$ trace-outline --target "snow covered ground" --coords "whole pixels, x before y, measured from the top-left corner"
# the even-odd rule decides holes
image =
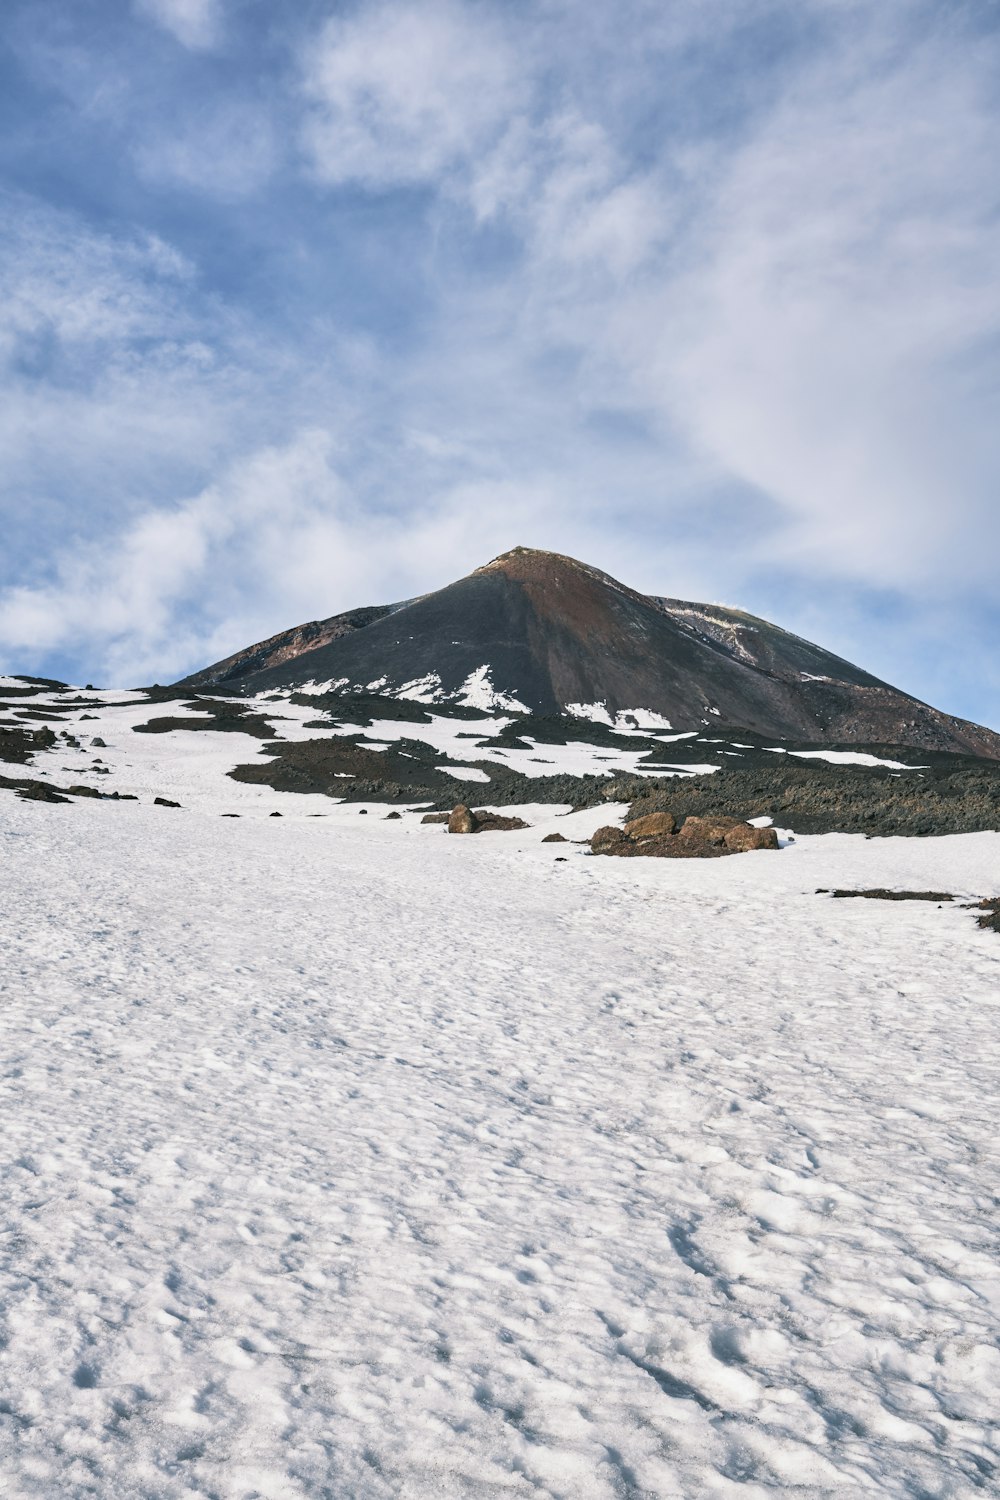
[[[0,1257],[0,1490],[6,1497],[249,1498],[529,1497],[983,1496],[1000,1488],[997,1088],[1000,941],[956,906],[831,900],[817,886],[933,887],[977,897],[999,891],[1000,834],[890,841],[833,835],[720,861],[605,861],[540,837],[556,826],[581,838],[608,809],[563,818],[549,806],[530,831],[468,838],[327,803],[327,818],[235,819],[129,803],[30,804],[0,797],[0,1119],[4,1123]]]

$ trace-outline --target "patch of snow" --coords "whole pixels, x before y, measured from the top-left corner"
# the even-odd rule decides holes
[[[798,758],[823,760],[832,764],[855,765],[870,767],[882,766],[897,770],[914,770],[927,769],[927,766],[913,766],[890,759],[881,758],[865,752],[822,750],[807,751],[781,750],[775,747],[767,747],[773,753],[785,753],[793,755]]]
[[[613,719],[604,701],[590,703],[571,703],[566,705],[566,712],[575,717],[585,719],[613,727]]]
[[[665,729],[670,730],[673,726],[669,719],[651,710],[638,708],[619,711],[615,716],[614,727],[621,730],[628,729],[651,730]]]
[[[449,763],[436,767],[437,770],[463,781],[489,783],[491,779],[489,775],[481,769]]]
[[[525,713],[530,712],[528,707],[509,694],[505,694],[494,687],[491,678],[491,666],[484,664],[469,675],[459,689],[455,697],[457,701],[467,706],[484,710],[506,710]]]
[[[296,687],[295,691],[302,694],[315,695],[337,692],[348,685],[349,678],[333,679],[324,682],[311,681]]]
[[[442,698],[441,680],[439,675],[432,672],[420,678],[414,679],[404,684],[393,692],[392,696],[397,698],[427,703],[438,701]]]

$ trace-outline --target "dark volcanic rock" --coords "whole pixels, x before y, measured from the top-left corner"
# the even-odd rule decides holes
[[[891,901],[911,901],[930,902],[939,904],[954,901],[954,896],[950,893],[928,891],[892,890],[884,888],[870,888],[868,889],[835,889],[828,891],[818,891],[817,893],[829,894],[835,898],[850,898],[873,899]]]
[[[776,766],[745,771],[740,770],[667,782],[638,783],[628,816],[639,817],[667,797],[676,816],[728,814],[740,821],[769,815],[778,827],[790,827],[801,833],[856,832],[880,836],[940,834],[1000,829],[1000,767],[980,763],[973,769],[935,770],[898,776],[878,769],[814,764],[808,767],[788,766],[783,762]]]

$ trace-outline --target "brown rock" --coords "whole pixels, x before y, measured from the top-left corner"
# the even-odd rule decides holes
[[[447,824],[452,814],[445,812],[426,813],[421,819],[421,824]]]
[[[458,804],[447,818],[447,831],[451,834],[471,834],[475,832],[477,827],[477,821],[470,809],[463,804]]]
[[[742,825],[733,817],[721,816],[687,816],[677,836],[685,839],[720,846],[725,843],[726,834],[732,829]]]
[[[670,811],[656,811],[626,822],[624,826],[625,835],[633,840],[673,835],[676,829],[676,820]]]
[[[776,830],[772,827],[757,828],[750,825],[740,825],[729,830],[724,839],[725,847],[732,852],[744,852],[760,849],[778,850],[779,846]]]
[[[623,833],[618,827],[609,825],[599,828],[592,836],[590,842],[592,853],[607,853],[613,851],[618,846],[627,842]]]
[[[471,814],[475,825],[472,831],[476,832],[493,831],[508,831],[527,828],[531,825],[516,817],[508,817],[497,814],[477,810]]]
[[[568,842],[561,833],[554,832],[547,835],[542,839],[542,843]]]
[[[96,790],[98,789],[83,785],[73,785],[67,789],[70,794],[75,796],[82,797],[97,798],[101,794]]]

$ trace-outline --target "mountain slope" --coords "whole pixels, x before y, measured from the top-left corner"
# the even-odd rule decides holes
[[[400,605],[353,611],[272,638],[184,681],[189,685],[224,684],[247,694],[308,686],[465,702],[545,714],[567,712],[612,718],[641,711],[667,720],[678,731],[715,723],[806,743],[902,745],[1000,758],[1000,735],[931,708],[823,649],[742,611],[644,595],[590,566],[557,554],[518,547],[441,590]]]

